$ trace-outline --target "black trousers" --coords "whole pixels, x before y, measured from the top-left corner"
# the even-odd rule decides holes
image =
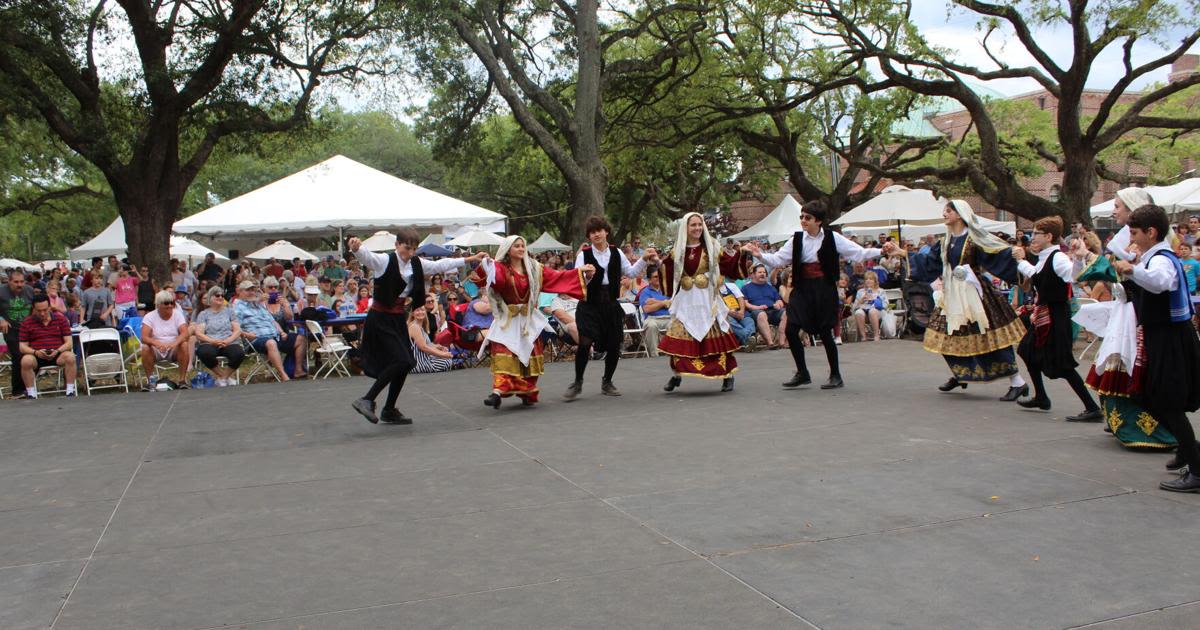
[[[238,368],[244,359],[245,353],[244,349],[240,343],[236,343],[219,348],[214,345],[206,343],[199,343],[196,348],[196,357],[210,370],[217,367],[217,361],[218,357],[225,357],[228,362],[228,367],[235,370]]]
[[[18,324],[14,322],[10,322],[9,332],[3,336],[5,341],[11,361],[11,379],[12,395],[16,396],[25,393],[25,385],[22,378],[20,365],[21,355],[19,351],[19,333]]]

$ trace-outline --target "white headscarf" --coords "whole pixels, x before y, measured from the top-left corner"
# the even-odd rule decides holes
[[[529,282],[529,291],[528,304],[531,310],[536,309],[540,287],[542,268],[540,263],[530,257],[527,250],[526,254],[521,260],[521,267]],[[494,266],[488,275],[487,291],[492,307],[492,311],[495,322],[502,328],[506,328],[510,320],[507,304],[501,294],[493,288],[494,272]],[[508,254],[509,250],[518,239],[524,242],[524,238],[519,235],[508,235],[504,240],[497,251],[496,258],[497,264],[503,263]]]
[[[1145,190],[1141,188],[1131,187],[1119,190],[1116,195],[1131,212],[1145,205],[1149,205],[1154,203],[1152,196]]]
[[[720,246],[717,240],[711,235],[701,214],[694,212],[688,212],[680,221],[672,255],[674,264],[673,283],[674,290],[678,292],[680,288],[680,280],[682,276],[684,267],[684,259],[687,249],[687,224],[692,216],[700,217],[704,228],[701,238],[701,246],[705,247],[708,258],[708,266],[709,286],[715,291],[719,290],[721,277],[720,270]]]
[[[963,221],[973,243],[987,253],[995,253],[1007,249],[1011,246],[1004,240],[988,232],[980,226],[979,220],[968,202],[956,199],[949,202]],[[942,251],[944,261],[946,261],[950,240],[948,232],[947,238],[943,240]]]
[[[974,322],[978,325],[980,332],[986,331],[990,325],[982,303],[980,281],[969,266],[963,265],[957,272],[949,256],[951,236],[948,231],[942,243],[943,275],[942,308],[947,321],[947,328],[952,331],[964,325]],[[997,253],[1010,247],[1007,242],[993,235],[982,228],[977,217],[968,203],[962,200],[953,200],[949,202],[964,222],[970,241],[987,253]]]

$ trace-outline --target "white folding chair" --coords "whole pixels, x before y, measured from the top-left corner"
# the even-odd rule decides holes
[[[128,376],[119,332],[113,328],[95,329],[84,328],[79,334],[82,368],[84,377],[85,393],[90,396],[93,389],[121,388],[129,392]],[[89,353],[89,343],[106,341],[116,343],[118,352]],[[94,381],[112,378],[113,385],[95,385]]]
[[[8,376],[12,368],[11,360],[6,359],[1,361],[0,362],[0,401],[4,398],[5,389],[4,384],[10,382],[11,376]]]
[[[326,378],[335,372],[347,377],[352,376],[345,362],[351,348],[340,335],[325,335],[317,322],[310,320],[305,320],[305,326],[312,335],[316,343],[313,349],[322,358],[320,366],[313,375],[313,378]]]
[[[907,328],[907,310],[902,289],[882,289],[883,294],[888,303],[888,308],[893,314],[896,319],[896,338],[902,337],[904,332]]]
[[[138,336],[134,335],[129,337],[133,342],[133,347],[131,355],[124,360],[135,366],[129,371],[134,372],[144,372],[141,360],[141,356],[142,344]],[[154,370],[156,378],[161,378],[162,373],[166,372],[168,373],[173,370],[178,371],[179,367],[178,363],[174,360],[170,359],[159,359],[156,355],[154,365]],[[148,381],[148,375],[142,374],[140,380],[144,382]]]
[[[281,377],[271,364],[265,353],[258,353],[248,341],[243,338],[242,342],[244,345],[247,360],[251,361],[251,365],[246,374],[242,383],[249,384],[254,377],[259,374],[264,372],[268,374],[278,382],[282,381]]]
[[[623,333],[629,335],[631,340],[637,338],[639,346],[632,351],[622,351],[622,356],[631,356],[635,357],[641,354],[649,356],[644,334],[645,328],[640,311],[635,304],[628,302],[620,302],[625,318],[633,317],[634,327],[629,327],[628,324],[623,324]],[[627,321],[623,318],[623,322]]]

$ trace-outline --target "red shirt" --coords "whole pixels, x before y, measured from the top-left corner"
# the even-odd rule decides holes
[[[36,350],[56,349],[63,345],[65,337],[71,337],[71,330],[70,325],[65,316],[52,310],[50,321],[44,325],[35,315],[30,315],[21,323],[19,337],[20,342],[28,345]]]

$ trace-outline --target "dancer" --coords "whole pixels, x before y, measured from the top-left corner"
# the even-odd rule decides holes
[[[1110,301],[1083,305],[1074,320],[1101,338],[1098,350],[1085,382],[1098,395],[1101,411],[1107,423],[1107,428],[1122,445],[1132,448],[1166,449],[1177,447],[1175,437],[1138,402],[1146,363],[1142,335],[1139,329],[1134,306],[1127,298],[1127,293],[1109,259],[1104,256],[1097,256],[1088,262],[1077,278],[1081,282],[1104,282],[1109,284],[1112,296]],[[1175,458],[1169,469],[1174,470],[1184,465]]]
[[[658,271],[665,294],[671,296],[669,302],[670,323],[658,346],[659,351],[670,356],[670,364],[673,374],[663,390],[671,392],[682,384],[682,375],[712,379],[722,379],[721,392],[733,391],[737,363],[732,353],[741,346],[730,329],[728,318],[729,308],[719,294],[723,274],[732,277],[745,277],[750,261],[739,252],[726,254],[707,228],[701,214],[693,212],[685,215],[681,221],[672,253]]]
[[[1131,251],[1130,230],[1127,223],[1133,210],[1154,203],[1150,194],[1143,189],[1131,187],[1119,190],[1113,200],[1114,204],[1113,221],[1122,228],[1109,240],[1107,248],[1118,260],[1132,262],[1136,259],[1137,255],[1136,251]]]
[[[784,331],[796,366],[795,375],[782,386],[790,388],[812,383],[806,364],[800,330],[821,339],[829,362],[830,374],[828,381],[821,385],[821,389],[843,388],[844,383],[840,371],[837,347],[832,333],[841,304],[838,298],[836,284],[840,276],[839,255],[850,262],[860,262],[880,256],[884,251],[877,248],[863,248],[835,231],[822,229],[826,219],[826,210],[823,201],[805,203],[801,212],[801,229],[775,253],[763,253],[755,242],[746,246],[762,263],[774,268],[790,264],[792,268],[793,286],[786,308],[787,324]]]
[[[1028,386],[1020,376],[1013,347],[1021,340],[1026,329],[1011,307],[988,281],[979,279],[984,271],[1014,285],[1018,275],[1009,244],[983,229],[969,204],[961,200],[953,200],[946,205],[943,212],[947,233],[939,247],[913,256],[912,268],[921,270],[923,277],[941,278],[942,287],[936,296],[937,305],[930,316],[923,343],[925,349],[942,355],[950,368],[951,378],[937,389],[944,392],[967,387],[969,382],[989,382],[1006,376],[1011,386],[1001,400],[1013,402],[1028,393]]]
[[[1165,238],[1170,229],[1166,213],[1161,207],[1150,205],[1133,210],[1127,224],[1130,229],[1130,241],[1142,252],[1139,262],[1118,261],[1115,265],[1118,272],[1139,287],[1135,306],[1142,328],[1147,361],[1140,400],[1157,420],[1163,423],[1178,441],[1177,455],[1188,468],[1178,479],[1160,483],[1161,489],[1179,492],[1200,492],[1200,453],[1197,449],[1194,431],[1185,413],[1200,410],[1200,340],[1192,323],[1194,309],[1187,291],[1182,265]]]
[[[1035,295],[1035,303],[1030,326],[1017,349],[1030,373],[1035,395],[1030,399],[1017,401],[1022,408],[1050,410],[1051,402],[1045,389],[1043,377],[1065,379],[1085,407],[1082,413],[1065,417],[1069,422],[1099,422],[1103,419],[1100,409],[1078,374],[1072,348],[1074,338],[1070,309],[1072,291],[1073,267],[1069,257],[1059,247],[1063,229],[1062,218],[1052,216],[1036,220],[1031,239],[1031,247],[1038,256],[1038,263],[1034,265],[1025,260],[1024,250],[1018,248],[1013,251],[1020,273],[1030,279]]]
[[[361,247],[361,239],[351,238],[348,243],[350,249],[374,277],[374,298],[362,329],[362,361],[364,373],[376,379],[365,396],[354,401],[351,407],[371,423],[412,424],[412,419],[398,410],[395,405],[408,374],[415,366],[406,319],[406,311],[410,303],[419,308],[424,303],[425,277],[458,269],[466,263],[480,261],[486,254],[481,252],[468,258],[447,258],[435,262],[413,256],[419,240],[418,232],[411,228],[397,230],[395,252],[386,254],[375,253]],[[377,417],[375,399],[386,386],[388,391],[383,411]]]
[[[589,242],[576,257],[575,266],[578,269],[590,264],[596,271],[587,285],[585,299],[580,301],[576,313],[579,341],[575,361],[575,380],[564,393],[565,400],[574,400],[582,390],[583,376],[594,345],[605,352],[605,366],[601,389],[604,395],[621,396],[612,379],[619,359],[624,327],[624,310],[617,300],[621,288],[620,281],[622,277],[634,278],[642,275],[648,262],[658,262],[658,255],[652,248],[648,248],[643,256],[632,265],[621,251],[615,251],[607,244],[611,228],[603,216],[592,216],[585,221],[585,229]]]
[[[563,271],[546,268],[527,255],[524,237],[512,234],[504,239],[497,252],[495,260],[485,259],[469,278],[484,289],[487,295],[495,318],[487,333],[483,346],[491,349],[492,393],[484,400],[485,405],[498,409],[502,398],[517,395],[527,407],[538,402],[538,377],[544,373],[542,332],[552,330],[546,317],[537,307],[541,291],[545,291],[579,299],[584,296],[585,278],[595,271],[589,264],[575,270]]]

